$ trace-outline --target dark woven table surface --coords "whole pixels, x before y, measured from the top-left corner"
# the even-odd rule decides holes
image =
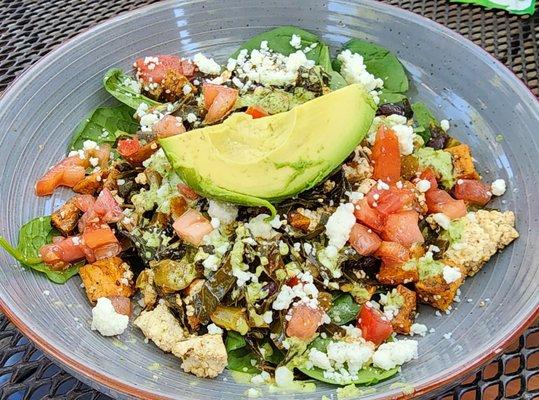
[[[4,90],[15,77],[55,47],[84,30],[120,13],[157,1],[150,0],[0,0],[0,93]],[[535,95],[539,97],[539,12],[532,16],[513,16],[501,11],[492,11],[469,5],[455,4],[437,0],[387,0],[385,1],[430,18],[460,33],[488,51],[514,71],[531,89]],[[81,383],[50,361],[25,338],[4,316],[0,313],[0,400],[35,399],[107,399],[109,398]],[[473,375],[459,386],[453,388],[437,399],[457,399],[467,400],[480,399],[539,399],[539,325],[536,323],[500,357]]]

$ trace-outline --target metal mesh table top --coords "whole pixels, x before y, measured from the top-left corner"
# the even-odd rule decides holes
[[[0,0],[0,93],[22,71],[64,41],[86,29],[123,12],[157,1],[150,0]],[[384,0],[389,3],[430,18],[460,33],[485,49],[514,71],[530,88],[535,95],[539,96],[539,12],[532,16],[513,16],[503,11],[488,10],[475,6],[459,4],[438,0]],[[81,383],[43,356],[4,316],[0,314],[0,399],[10,400],[23,399],[107,399],[109,398]],[[530,328],[502,355],[460,385],[448,391],[437,399],[539,399],[539,325]]]

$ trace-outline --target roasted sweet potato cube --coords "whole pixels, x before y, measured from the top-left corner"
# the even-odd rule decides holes
[[[133,284],[132,280],[133,276],[129,266],[118,257],[112,257],[96,261],[92,264],[88,264],[82,267],[79,272],[85,288],[88,299],[93,303],[100,297],[111,297],[116,296],[131,297],[133,294]]]
[[[452,156],[453,165],[454,171],[456,178],[463,179],[479,179],[480,177],[475,168],[469,146],[464,144],[461,144],[456,146],[445,149],[445,151],[449,152]]]
[[[453,302],[458,289],[462,284],[465,279],[461,278],[449,284],[445,282],[444,278],[440,275],[437,276],[434,276],[416,283],[415,287],[419,300],[443,311],[448,310]],[[464,278],[464,270],[461,268],[462,275]]]
[[[416,307],[416,293],[402,285],[397,286],[397,292],[402,296],[404,300],[403,304],[400,308],[398,314],[394,317],[392,321],[393,329],[398,333],[404,334],[408,334],[413,323],[415,319]]]
[[[398,263],[388,263],[384,262],[381,266],[377,277],[379,281],[383,284],[387,285],[394,286],[405,284],[413,282],[417,282],[419,278],[417,269],[414,264]]]
[[[94,195],[102,189],[103,183],[103,174],[100,170],[99,172],[95,172],[87,176],[81,181],[74,186],[73,189],[76,193]]]
[[[121,173],[117,168],[113,167],[109,169],[106,178],[107,179],[104,179],[103,187],[109,190],[110,191],[116,190],[118,189],[117,180],[121,177]]]
[[[51,222],[52,226],[58,230],[62,235],[67,236],[74,230],[81,215],[81,211],[76,207],[74,198],[71,198],[63,205],[57,210],[52,213],[51,218]]]
[[[299,212],[295,211],[293,211],[288,214],[288,221],[291,226],[296,229],[306,232],[308,231],[310,224],[310,219]]]

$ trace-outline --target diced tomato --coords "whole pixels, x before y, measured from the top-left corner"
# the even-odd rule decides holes
[[[352,228],[350,234],[349,241],[352,247],[361,255],[366,256],[370,255],[376,251],[382,242],[379,236],[370,229],[360,224],[355,224]]]
[[[115,256],[121,252],[121,247],[111,228],[107,225],[103,225],[95,228],[93,227],[85,229],[82,237],[84,245],[87,249],[86,256],[89,262],[93,262],[92,258],[98,260]]]
[[[287,324],[286,335],[290,337],[295,337],[301,340],[308,340],[312,338],[316,332],[318,328],[322,323],[323,315],[323,311],[318,308],[312,308],[305,304],[299,304],[292,307],[292,308],[289,312],[291,317]]]
[[[178,184],[178,189],[182,195],[186,198],[190,200],[195,200],[199,198],[199,195],[192,189],[187,185],[182,183],[183,184]]]
[[[119,139],[117,148],[120,155],[131,164],[137,166],[142,164],[142,162],[149,158],[159,147],[157,143],[153,141],[144,145],[143,146],[137,138],[124,139],[120,140]]]
[[[415,211],[405,211],[397,213],[391,214],[387,217],[383,232],[382,233],[382,238],[386,241],[399,243],[406,247],[410,247],[413,243],[423,243],[424,239],[418,225],[419,214]]]
[[[76,207],[80,210],[84,212],[88,211],[90,208],[94,206],[95,202],[95,200],[93,196],[86,194],[78,194],[80,195],[76,195],[74,200],[75,202]]]
[[[269,115],[261,106],[255,105],[253,106],[249,106],[245,112],[245,113],[250,115],[255,119],[265,117]]]
[[[173,227],[176,232],[181,239],[193,245],[198,246],[202,241],[203,237],[211,232],[213,228],[210,222],[199,212],[193,209],[189,209],[174,222]]]
[[[388,183],[395,183],[399,180],[401,173],[401,162],[398,138],[394,131],[381,124],[377,132],[375,141],[373,146],[371,159],[373,163],[373,179],[379,179]]]
[[[182,60],[179,56],[171,55],[159,55],[154,57],[148,57],[140,58],[135,61],[136,76],[143,84],[155,83],[160,84],[165,76],[168,70],[174,70],[187,77],[188,78],[192,77],[196,71],[195,65],[191,62],[186,60]],[[157,62],[153,59],[157,57]]]
[[[94,205],[94,209],[95,213],[99,216],[100,220],[107,223],[114,223],[119,221],[123,216],[122,210],[108,189],[104,188],[100,193],[96,200]]]
[[[456,183],[453,189],[454,195],[456,199],[463,200],[467,203],[472,204],[483,206],[487,204],[490,200],[492,196],[490,186],[482,182],[477,180],[465,179],[459,179]]]
[[[300,282],[297,276],[293,276],[287,280],[286,285],[292,287],[296,286]]]
[[[72,187],[85,178],[85,172],[88,162],[86,159],[82,159],[78,156],[72,156],[65,159],[53,167],[44,175],[38,180],[35,186],[35,192],[37,196],[44,196],[52,194],[57,187],[62,186]]]
[[[85,258],[85,253],[79,237],[72,237],[64,238],[60,237],[53,239],[53,243],[44,245],[39,251],[41,257],[44,263],[53,266],[60,266],[64,267],[68,264]]]
[[[385,216],[392,213],[414,209],[416,203],[416,199],[412,191],[406,188],[399,189],[395,187],[391,187],[387,190],[383,189],[378,189],[375,185],[369,192],[366,197],[369,203],[376,211]],[[377,207],[373,207],[375,203]]]
[[[210,124],[218,121],[224,117],[232,108],[238,97],[238,90],[221,85],[217,85],[208,83],[203,83],[203,91],[205,106],[207,113],[203,122]]]
[[[107,298],[110,300],[116,312],[120,314],[130,316],[132,311],[132,307],[130,298],[123,296],[108,296]]]
[[[175,117],[171,115],[165,115],[164,117],[152,126],[152,130],[159,138],[163,138],[177,135],[185,132],[185,128],[183,124],[180,120]]]
[[[379,232],[383,229],[384,223],[384,218],[376,209],[371,207],[368,202],[366,198],[364,198],[354,203],[355,205],[354,214],[359,221],[363,224]]]
[[[451,219],[459,218],[465,216],[467,212],[466,205],[463,200],[456,200],[450,196],[450,194],[440,189],[431,189],[425,193],[425,197],[429,213],[443,213]]]
[[[399,243],[395,242],[383,241],[379,247],[374,255],[380,258],[385,263],[389,265],[394,264],[401,264],[407,262],[410,258],[410,253],[408,249]]]
[[[423,171],[422,171],[419,177],[419,179],[429,181],[430,185],[430,189],[434,189],[438,187],[437,178],[436,173],[429,167],[428,167]]]
[[[371,342],[378,346],[387,340],[393,331],[391,322],[378,310],[371,306],[369,302],[366,302],[361,309],[357,325],[362,331],[362,337],[366,340]]]

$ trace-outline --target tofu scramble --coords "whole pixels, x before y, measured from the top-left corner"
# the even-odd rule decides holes
[[[24,266],[42,272],[55,283],[64,283],[78,273],[92,310],[91,329],[104,336],[120,336],[132,324],[159,349],[177,357],[183,371],[205,378],[216,378],[226,369],[250,374],[252,385],[271,384],[286,389],[298,381],[313,379],[337,385],[371,385],[397,374],[403,365],[419,357],[417,336],[424,336],[434,328],[415,322],[420,302],[442,313],[451,310],[464,281],[473,277],[497,253],[518,237],[514,212],[490,209],[490,199],[505,194],[506,181],[483,182],[469,146],[450,135],[450,121],[436,119],[426,105],[408,101],[408,81],[403,67],[388,50],[353,38],[331,60],[328,47],[313,34],[294,27],[280,27],[252,38],[222,64],[199,52],[190,59],[174,55],[151,55],[135,60],[131,74],[113,68],[104,77],[104,87],[121,105],[96,109],[76,131],[65,157],[36,181],[36,196],[49,196],[60,186],[72,188],[74,195],[50,216],[36,218],[22,227],[16,249],[1,238],[0,244]],[[376,51],[383,53],[383,70],[368,57]],[[324,125],[319,118],[330,111],[339,117]],[[265,161],[279,153],[283,163]],[[247,395],[260,393],[250,388]]]

